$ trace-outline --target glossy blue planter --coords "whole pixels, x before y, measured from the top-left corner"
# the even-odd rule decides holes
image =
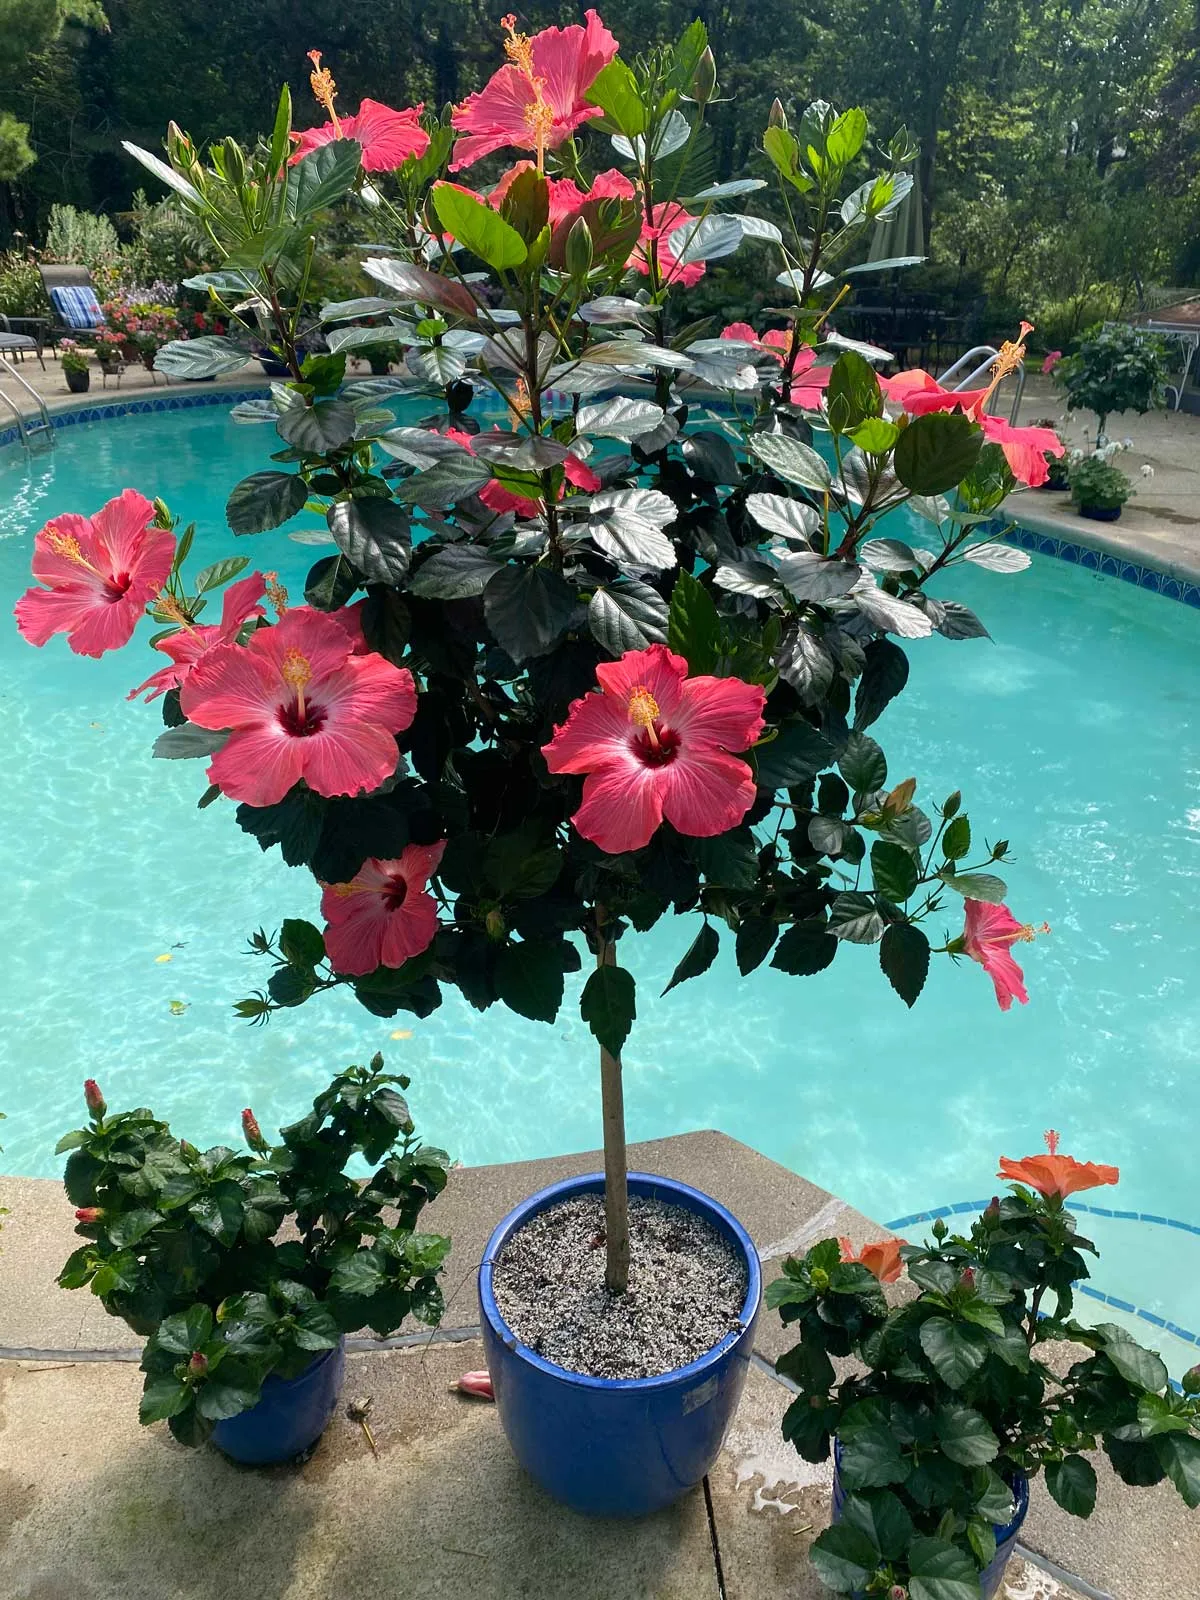
[[[572,1509],[593,1516],[628,1517],[644,1516],[673,1502],[701,1480],[715,1462],[741,1394],[749,1364],[761,1294],[761,1277],[757,1253],[747,1233],[730,1213],[695,1188],[651,1174],[629,1173],[629,1193],[676,1204],[705,1218],[741,1252],[747,1268],[747,1292],[737,1328],[704,1356],[685,1367],[653,1378],[613,1380],[580,1375],[547,1361],[519,1342],[500,1314],[493,1293],[493,1265],[509,1238],[541,1211],[579,1195],[604,1191],[602,1173],[569,1180],[541,1190],[510,1213],[493,1232],[480,1267],[479,1285],[485,1353],[502,1424],[517,1460],[549,1495]]]
[[[335,1349],[322,1353],[299,1375],[291,1380],[272,1375],[265,1380],[259,1402],[249,1410],[214,1424],[211,1441],[229,1458],[251,1466],[285,1463],[309,1449],[320,1438],[336,1409],[345,1374],[344,1338]]]
[[[997,1546],[996,1554],[991,1564],[979,1574],[981,1600],[994,1600],[999,1592],[1005,1569],[1018,1541],[1020,1531],[1028,1510],[1028,1480],[1020,1473],[1012,1485],[1015,1505],[1014,1515],[1007,1525],[994,1527]],[[835,1439],[834,1448],[835,1466],[832,1501],[832,1521],[840,1521],[846,1496],[840,1480],[841,1446]],[[851,1600],[861,1600],[860,1592],[856,1592]]]

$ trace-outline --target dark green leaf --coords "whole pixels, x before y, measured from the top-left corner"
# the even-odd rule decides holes
[[[360,580],[354,569],[344,556],[339,553],[317,561],[308,574],[304,592],[305,600],[317,610],[336,611],[344,607],[360,586]]]
[[[201,570],[195,577],[195,593],[202,594],[222,586],[242,572],[249,563],[249,557],[231,557],[214,563]]]
[[[393,501],[375,497],[338,502],[327,511],[328,526],[339,549],[368,583],[399,586],[407,573],[411,554],[411,521],[405,511]]]
[[[173,1355],[190,1356],[195,1350],[203,1348],[211,1339],[213,1330],[213,1319],[211,1311],[206,1305],[196,1304],[184,1311],[165,1318],[160,1324],[154,1338],[156,1347]]]
[[[870,1540],[874,1548],[884,1559],[894,1561],[904,1556],[914,1532],[912,1518],[898,1497],[890,1490],[848,1496],[843,1509],[843,1520],[850,1526],[859,1528]]]
[[[230,1180],[218,1183],[190,1204],[188,1211],[198,1224],[222,1244],[229,1245],[236,1239],[240,1230],[245,1207],[244,1198],[237,1183]],[[290,974],[292,969],[279,969]]]
[[[1138,1344],[1124,1328],[1116,1324],[1105,1323],[1097,1325],[1096,1332],[1103,1337],[1105,1354],[1123,1378],[1143,1390],[1157,1393],[1167,1386],[1167,1369],[1159,1356]]]
[[[696,859],[707,882],[731,888],[750,889],[756,884],[758,877],[758,861],[755,840],[750,830],[744,827],[720,835],[695,840]]]
[[[845,892],[837,895],[830,912],[830,931],[839,939],[854,943],[872,944],[880,941],[886,925],[877,909],[872,895],[858,892]]]
[[[773,947],[779,931],[778,925],[768,918],[752,915],[743,919],[736,932],[735,953],[739,972],[744,976],[759,966]]]
[[[845,749],[838,760],[838,767],[846,781],[855,792],[868,793],[884,788],[887,776],[887,762],[881,747],[871,738],[860,731],[854,731],[850,735]]]
[[[355,436],[356,413],[350,403],[340,400],[320,400],[311,405],[305,404],[303,398],[283,390],[294,400],[282,410],[277,423],[277,430],[282,438],[305,455],[327,455],[340,449]]]
[[[952,861],[960,859],[969,853],[971,841],[970,823],[967,816],[963,814],[954,817],[945,829],[942,840],[942,847],[945,857]]]
[[[1046,1485],[1052,1497],[1069,1514],[1083,1518],[1089,1517],[1094,1509],[1097,1491],[1096,1471],[1085,1457],[1076,1454],[1066,1456],[1062,1461],[1049,1463],[1046,1468]]]
[[[291,218],[301,218],[328,207],[348,193],[357,178],[361,157],[361,145],[354,140],[340,139],[316,148],[289,170],[287,181],[286,210]]]
[[[467,598],[481,594],[502,564],[478,546],[464,543],[451,545],[436,552],[422,562],[415,572],[411,584],[412,592],[419,596],[440,599]]]
[[[500,999],[514,1011],[530,1019],[549,1023],[555,1020],[562,1002],[564,985],[562,959],[559,946],[551,942],[528,941],[507,945],[498,952],[495,969],[495,983]]]
[[[837,599],[847,594],[862,575],[861,568],[855,564],[809,551],[801,551],[784,556],[779,565],[777,578],[797,600],[820,602]]]
[[[618,657],[628,651],[646,649],[651,643],[666,643],[669,617],[667,602],[649,585],[623,577],[607,587],[597,589],[588,607],[588,620],[594,637],[611,656]]]
[[[1157,1438],[1154,1446],[1164,1469],[1189,1508],[1196,1509],[1200,1504],[1200,1442],[1190,1436],[1177,1433]]]
[[[922,1323],[919,1335],[921,1347],[941,1379],[952,1389],[960,1390],[982,1366],[988,1355],[987,1335],[973,1325],[956,1323],[945,1317],[934,1316]]]
[[[809,1550],[809,1558],[818,1576],[825,1585],[837,1593],[846,1594],[861,1591],[879,1564],[873,1542],[860,1530],[844,1521],[828,1527],[814,1541]]]
[[[836,359],[831,371],[827,391],[827,402],[830,427],[837,433],[849,433],[869,418],[880,418],[882,414],[882,397],[877,377],[869,362],[859,352],[845,351]]]
[[[915,417],[901,433],[893,454],[894,469],[901,483],[917,495],[932,495],[943,493],[957,486],[971,472],[977,461],[984,441],[983,428],[961,413],[939,412]]]
[[[663,996],[682,982],[706,972],[715,959],[719,948],[719,936],[716,929],[709,923],[705,922],[691,945],[676,967],[672,976],[663,992]]]
[[[912,854],[902,846],[878,839],[871,847],[871,865],[875,891],[898,905],[906,901],[916,888],[920,874],[918,865]]]
[[[978,1411],[966,1406],[952,1404],[940,1407],[935,1416],[937,1433],[944,1452],[951,1460],[965,1466],[981,1466],[996,1458],[1000,1443],[985,1419]]]
[[[885,929],[880,946],[880,966],[896,993],[911,1007],[919,996],[927,979],[930,957],[929,941],[922,930],[908,923],[892,923]]]
[[[311,969],[325,958],[325,947],[322,934],[314,925],[302,919],[284,919],[280,932],[279,945],[281,953],[289,964]]]
[[[797,922],[783,932],[771,963],[772,967],[793,975],[813,975],[830,965],[836,955],[838,942],[824,922]]]
[[[108,1236],[114,1244],[123,1249],[130,1247],[148,1234],[162,1219],[157,1211],[146,1209],[136,1209],[118,1214],[107,1226]]]
[[[489,581],[484,592],[484,609],[488,625],[500,646],[518,663],[547,653],[559,639],[574,615],[577,591],[558,574],[548,568],[508,565],[499,570]]]
[[[614,1057],[618,1057],[636,1016],[634,977],[627,969],[615,966],[600,966],[592,973],[584,987],[581,998],[581,1015],[600,1045]]]
[[[821,733],[803,718],[793,718],[779,725],[776,738],[756,747],[752,753],[757,785],[763,789],[794,786],[813,778],[833,762],[834,749]]]
[[[921,1537],[913,1540],[908,1551],[908,1560],[911,1577],[908,1588],[911,1600],[979,1600],[980,1590],[978,1570],[973,1560],[964,1551],[942,1539]]]
[[[842,1439],[841,1477],[847,1488],[856,1491],[863,1488],[884,1487],[890,1484],[904,1482],[910,1467],[902,1456],[898,1442],[888,1425],[885,1423],[854,1430],[853,1435]]]
[[[287,521],[302,509],[308,497],[307,486],[302,478],[293,474],[276,471],[266,471],[253,474],[236,485],[225,504],[228,525],[235,534],[252,534],[272,529]]]
[[[191,1389],[170,1374],[147,1377],[139,1406],[139,1420],[144,1426],[176,1415],[191,1403]]]
[[[860,732],[875,722],[887,705],[905,686],[909,673],[909,663],[902,649],[890,640],[879,637],[865,646],[866,665],[856,691],[854,729]]]

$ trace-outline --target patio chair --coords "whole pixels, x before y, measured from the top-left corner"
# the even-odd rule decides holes
[[[0,356],[11,357],[22,362],[26,352],[34,352],[44,372],[46,368],[43,356],[44,319],[16,317],[11,318],[0,312]],[[29,327],[33,328],[32,334],[20,330]]]
[[[89,269],[81,265],[52,263],[39,265],[38,270],[53,311],[47,336],[53,348],[61,337],[78,338],[80,334],[93,333],[105,326],[106,319],[95,292]]]

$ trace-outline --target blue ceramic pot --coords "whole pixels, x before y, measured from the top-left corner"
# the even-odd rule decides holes
[[[674,1501],[701,1480],[715,1462],[741,1394],[749,1364],[761,1295],[761,1277],[757,1253],[747,1233],[729,1212],[699,1191],[681,1183],[648,1174],[629,1173],[629,1194],[676,1204],[705,1218],[743,1255],[747,1272],[747,1292],[737,1328],[698,1361],[653,1378],[612,1380],[577,1374],[547,1361],[519,1342],[499,1312],[493,1293],[493,1265],[510,1237],[540,1212],[579,1195],[603,1192],[603,1174],[593,1174],[552,1185],[523,1202],[500,1223],[489,1241],[479,1272],[483,1343],[502,1424],[517,1460],[550,1496],[574,1510],[594,1516],[631,1517],[646,1515]]]
[[[1017,1543],[1020,1531],[1028,1510],[1028,1481],[1023,1473],[1018,1473],[1012,1485],[1015,1507],[1013,1517],[1007,1525],[994,1527],[997,1546],[995,1558],[979,1575],[981,1600],[994,1600],[999,1592],[1005,1569]],[[840,1522],[846,1495],[840,1477],[841,1446],[834,1440],[834,1461],[835,1467],[832,1497],[832,1521]],[[851,1600],[862,1600],[857,1591]]]
[[[305,1370],[291,1380],[272,1375],[265,1380],[259,1402],[248,1410],[214,1424],[211,1441],[229,1458],[248,1465],[266,1465],[286,1462],[308,1450],[321,1437],[337,1406],[345,1372],[345,1343],[343,1338],[335,1349],[319,1354]]]
[[[1078,509],[1082,515],[1093,520],[1104,521],[1115,521],[1119,519],[1122,513],[1122,506],[1108,507],[1080,505]]]

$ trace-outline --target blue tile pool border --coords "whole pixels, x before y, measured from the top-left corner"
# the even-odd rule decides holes
[[[1200,610],[1200,584],[1103,551],[997,519],[992,524],[993,536],[1033,553],[1044,555],[1146,589]],[[231,405],[268,396],[271,390],[265,384],[236,389],[218,388],[199,394],[172,392],[132,399],[100,402],[50,412],[51,425],[58,430],[85,423],[104,421],[135,415],[174,412],[221,405]],[[0,447],[18,441],[18,430],[15,425],[0,429]]]

